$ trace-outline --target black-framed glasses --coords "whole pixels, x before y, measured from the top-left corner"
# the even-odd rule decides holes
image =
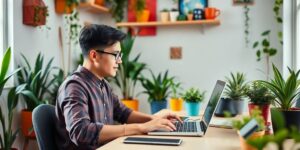
[[[116,61],[120,59],[122,59],[123,54],[120,52],[113,53],[104,51],[102,50],[95,50],[96,52],[106,54],[113,55],[114,56]]]

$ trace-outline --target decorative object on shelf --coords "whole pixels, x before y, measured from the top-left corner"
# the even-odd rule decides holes
[[[156,16],[157,0],[145,0],[145,5],[149,11],[150,15],[148,20],[149,22],[154,21],[156,21]],[[154,26],[150,27],[142,27],[138,29],[137,35],[142,36],[152,36],[156,35],[156,27]],[[131,4],[136,0],[130,0],[128,4],[128,11],[127,15],[128,19],[128,22],[136,22],[136,16],[135,12],[131,7],[135,5]]]
[[[136,22],[147,22],[149,20],[150,12],[146,7],[146,1],[144,0],[130,0],[133,2],[130,2],[131,7],[134,7],[132,8],[135,13],[136,17]],[[130,7],[129,5],[129,9]]]
[[[168,9],[164,9],[162,10],[161,10],[160,14],[160,18],[161,22],[168,22],[169,20],[169,10]]]
[[[210,7],[208,7],[204,9],[205,19],[214,19],[220,15],[220,10],[216,8]]]
[[[208,0],[179,0],[179,10],[180,14],[189,14],[187,13],[191,10],[198,9],[203,9],[207,7],[208,7]]]
[[[45,25],[46,23],[46,19],[48,15],[48,8],[45,4],[43,0],[23,0],[23,24],[28,25],[34,26],[38,26]]]
[[[189,10],[188,13],[187,17],[189,21],[192,21],[193,19],[193,10]]]
[[[265,54],[266,64],[266,78],[267,82],[269,79],[270,71],[270,57],[275,56],[277,52],[277,49],[273,47],[271,47],[270,39],[270,35],[271,31],[270,30],[266,30],[268,31],[264,31],[261,35],[262,39],[262,41],[256,41],[253,45],[253,49],[257,49],[256,51],[257,61],[260,61],[263,54],[264,56]]]
[[[110,5],[110,13],[111,13],[113,18],[114,18],[116,22],[120,22],[123,21],[124,15],[124,8],[128,7],[127,6],[127,0],[107,0],[105,1],[109,4],[107,5]]]
[[[205,92],[200,92],[200,90],[196,88],[190,88],[184,93],[183,93],[182,97],[185,102],[185,106],[186,110],[188,116],[198,116],[199,114],[201,103],[203,101],[205,94]]]
[[[200,20],[204,19],[204,10],[202,9],[197,8],[193,10],[193,19],[196,20]]]
[[[173,22],[177,21],[177,17],[179,16],[179,12],[178,9],[173,9],[175,8],[171,9],[170,14],[169,12],[170,16],[170,21]]]
[[[187,20],[187,16],[183,14],[180,14],[177,18],[178,21],[183,21]]]
[[[55,0],[55,9],[56,13],[61,14],[69,14],[73,13],[73,11],[78,5],[79,4],[78,0]]]
[[[94,0],[94,4],[101,6],[104,6],[105,4],[105,0]]]
[[[233,0],[233,4],[236,5],[253,5],[254,4],[254,0]]]
[[[166,109],[167,105],[167,97],[169,96],[170,92],[171,84],[174,77],[169,77],[168,75],[168,71],[167,71],[163,74],[159,73],[156,77],[150,69],[150,71],[152,79],[149,79],[142,76],[140,79],[143,87],[144,87],[145,91],[142,92],[149,95],[148,100],[150,102],[151,108],[151,113],[153,114],[163,109]]]

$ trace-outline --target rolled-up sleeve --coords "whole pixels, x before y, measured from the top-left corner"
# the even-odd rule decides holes
[[[116,120],[121,123],[126,123],[130,114],[131,114],[132,110],[127,107],[119,100],[118,96],[112,93],[112,98],[114,106],[114,114],[113,112],[114,116],[114,120]]]
[[[61,103],[61,106],[65,120],[66,126],[67,131],[72,142],[76,145],[91,145],[96,146],[94,145],[99,145],[99,141],[98,140],[99,134],[103,126],[103,124],[98,122],[95,123],[91,122],[91,120],[88,111],[88,98],[87,94],[81,84],[77,82],[72,82],[65,86],[65,90],[64,97]]]

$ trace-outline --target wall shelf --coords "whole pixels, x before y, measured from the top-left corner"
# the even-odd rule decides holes
[[[96,13],[107,13],[109,12],[109,8],[103,6],[97,5],[91,2],[87,2],[85,3],[80,3],[79,6],[80,9],[84,9],[91,12]]]
[[[185,21],[167,22],[135,22],[125,22],[117,23],[116,26],[121,27],[139,27],[156,26],[169,26],[186,25],[220,25],[220,20],[216,19],[217,20],[203,20]]]

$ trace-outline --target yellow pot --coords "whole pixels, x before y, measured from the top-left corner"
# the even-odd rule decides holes
[[[124,105],[131,109],[135,111],[139,111],[138,110],[139,105],[137,104],[139,104],[137,100],[125,100],[123,99],[122,101]]]
[[[136,12],[136,21],[139,22],[148,22],[149,21],[150,11],[145,9],[145,10],[138,12]]]
[[[180,98],[176,98],[178,99],[171,98],[170,101],[170,107],[172,111],[181,111],[182,110],[183,100]]]
[[[241,145],[241,149],[244,150],[257,150],[257,149],[248,144],[245,139],[241,136],[239,136]],[[265,132],[266,131],[258,131],[260,132],[255,132],[248,138],[250,139],[254,139],[264,136]]]

